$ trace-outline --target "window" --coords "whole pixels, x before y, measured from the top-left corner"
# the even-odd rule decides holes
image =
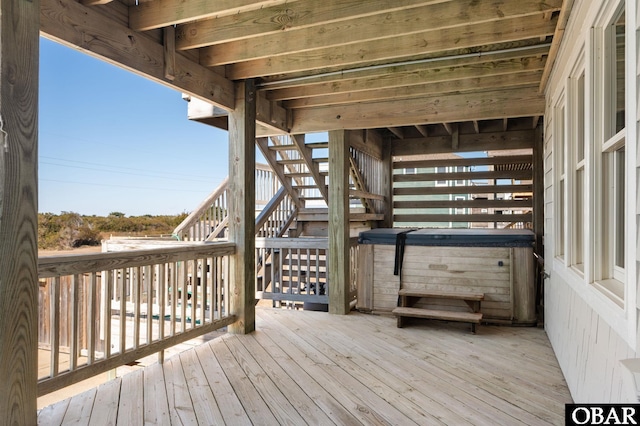
[[[573,168],[573,193],[571,215],[572,213],[572,233],[571,256],[571,265],[580,271],[584,273],[584,256],[585,246],[584,242],[585,176],[585,127],[587,123],[585,116],[585,75],[583,70],[578,78],[572,79],[572,126],[573,130],[572,135],[573,156],[572,160]]]
[[[596,188],[595,218],[601,242],[595,251],[594,285],[624,308],[626,273],[625,269],[626,243],[626,183],[625,80],[625,9],[620,6],[609,18],[604,26],[596,29],[596,104],[601,106],[597,116],[597,129],[594,144],[600,174]]]
[[[436,166],[436,173],[439,174],[443,174],[447,173],[447,168],[442,166],[438,166],[437,168]],[[435,186],[448,186],[448,184],[447,180],[436,180]]]
[[[554,115],[555,124],[554,129],[554,152],[556,176],[556,182],[555,203],[556,209],[554,213],[556,218],[555,221],[555,256],[564,261],[565,247],[565,200],[566,184],[565,161],[565,151],[566,147],[565,140],[565,113],[564,98],[562,98],[555,108]]]
[[[404,170],[404,174],[415,174],[417,173],[417,169],[415,168],[405,168]]]

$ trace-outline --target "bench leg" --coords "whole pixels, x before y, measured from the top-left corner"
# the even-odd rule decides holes
[[[471,323],[471,330],[472,334],[476,334],[476,325],[475,323]]]
[[[405,322],[405,318],[401,316],[398,316],[397,319],[397,328],[402,328],[404,326]]]

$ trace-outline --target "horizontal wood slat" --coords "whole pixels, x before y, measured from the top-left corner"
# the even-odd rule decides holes
[[[532,213],[528,214],[510,214],[506,215],[498,214],[405,214],[394,215],[394,221],[397,222],[532,222]]]
[[[406,201],[394,201],[394,208],[464,208],[468,209],[479,208],[500,208],[504,209],[517,208],[533,208],[533,200],[483,200],[478,199],[474,200],[434,200]]]
[[[430,160],[410,160],[406,161],[402,160],[396,160],[393,164],[394,169],[413,168],[422,168],[444,166],[469,166],[492,165],[517,164],[531,164],[533,160],[532,155],[520,155],[518,156],[503,156],[491,157],[469,158],[434,159]]]
[[[436,173],[404,174],[396,174],[392,177],[394,182],[412,182],[435,181],[458,180],[476,180],[499,179],[531,180],[533,176],[532,170],[523,170],[513,171],[507,170],[505,171],[490,171],[468,172]]]
[[[393,188],[393,195],[418,195],[441,194],[484,194],[507,193],[527,193],[533,191],[533,185],[529,184],[523,185],[485,185],[432,187],[409,187]]]

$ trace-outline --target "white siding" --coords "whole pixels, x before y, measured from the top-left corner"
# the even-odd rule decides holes
[[[545,280],[544,298],[546,330],[574,400],[581,403],[626,402],[635,401],[630,375],[620,363],[622,359],[640,357],[637,346],[640,339],[638,328],[639,299],[637,293],[640,283],[637,272],[640,268],[639,243],[640,216],[638,216],[640,201],[637,191],[640,176],[637,137],[640,132],[640,117],[637,106],[640,101],[637,88],[640,84],[637,61],[639,56],[634,33],[638,34],[637,0],[626,0],[626,26],[634,29],[627,38],[627,88],[628,98],[626,104],[627,151],[629,159],[627,163],[627,199],[631,200],[627,209],[628,260],[626,264],[627,283],[624,309],[617,306],[590,284],[592,259],[585,259],[585,277],[555,258],[554,162],[553,107],[561,94],[566,92],[568,78],[578,59],[578,55],[584,47],[588,75],[592,59],[590,51],[590,29],[596,23],[603,4],[608,2],[576,0],[547,90],[547,109],[545,117],[545,239],[545,271],[551,276]],[[593,226],[591,216],[587,214],[588,228]],[[587,229],[591,240],[586,243],[593,245],[593,234]]]

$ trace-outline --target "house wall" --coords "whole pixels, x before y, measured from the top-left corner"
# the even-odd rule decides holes
[[[638,324],[638,252],[637,187],[638,165],[636,141],[638,129],[637,66],[637,0],[600,1],[576,0],[564,36],[546,93],[545,136],[544,158],[545,164],[545,272],[550,276],[545,280],[544,295],[545,327],[574,400],[581,403],[623,402],[636,401],[630,373],[621,365],[621,360],[638,356],[637,338]],[[626,87],[625,154],[625,261],[624,276],[620,282],[625,287],[623,300],[612,298],[598,283],[603,281],[603,254],[606,244],[605,218],[601,207],[607,204],[609,195],[606,190],[597,191],[603,181],[602,148],[597,142],[604,131],[597,114],[603,107],[597,94],[601,87],[610,83],[598,76],[603,72],[596,65],[602,52],[597,50],[597,34],[593,32],[619,4],[624,4],[626,15],[625,83]],[[576,103],[573,89],[582,64],[585,71],[585,142],[584,189],[578,192],[572,163],[576,150],[576,125],[570,111]],[[575,229],[576,206],[575,195],[583,194],[583,227]],[[564,133],[560,117],[561,106],[569,112],[564,117]],[[566,172],[563,178],[559,164],[564,157]],[[574,259],[579,249],[583,257],[578,265]],[[560,180],[566,189],[561,201]],[[559,238],[563,227],[564,239]]]

